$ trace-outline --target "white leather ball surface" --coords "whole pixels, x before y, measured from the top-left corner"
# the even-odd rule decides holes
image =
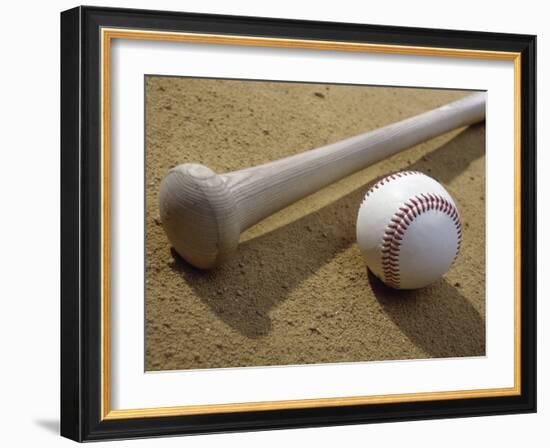
[[[430,177],[415,171],[402,171],[383,178],[368,191],[360,207],[357,220],[357,242],[370,270],[388,286],[399,289],[414,289],[426,286],[436,281],[447,272],[458,254],[460,248],[462,233],[459,213],[452,198],[442,185]]]

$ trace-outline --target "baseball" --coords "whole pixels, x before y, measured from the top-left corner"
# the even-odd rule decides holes
[[[459,253],[462,233],[459,213],[451,196],[442,185],[430,177],[415,171],[402,171],[385,177],[379,181],[367,192],[359,210],[357,221],[357,241],[369,269],[388,286],[399,289],[414,289],[426,286],[436,281],[447,272]]]

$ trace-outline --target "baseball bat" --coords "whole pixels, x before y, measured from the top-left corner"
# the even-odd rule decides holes
[[[480,92],[443,106],[384,127],[324,146],[268,163],[219,175],[205,165],[190,163],[182,164],[171,169],[161,183],[159,194],[159,203],[161,223],[169,240],[177,252],[188,262],[198,268],[207,269],[216,266],[237,249],[241,232],[263,219],[302,198],[326,186],[374,163],[429,139],[457,128],[463,127],[485,120],[485,92]]]

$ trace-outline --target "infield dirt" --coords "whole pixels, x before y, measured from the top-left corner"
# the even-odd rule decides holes
[[[442,90],[178,78],[146,76],[146,323],[146,370],[161,370],[279,365],[474,356],[485,355],[485,124],[453,131],[412,148],[357,173],[314,194],[273,215],[245,232],[234,258],[213,271],[201,271],[190,266],[172,250],[159,222],[158,191],[162,178],[171,167],[186,162],[202,163],[221,173],[272,161],[389,124],[463,97],[470,92]],[[460,254],[450,271],[434,285],[415,291],[397,291],[388,288],[368,272],[355,240],[355,224],[359,204],[370,185],[382,176],[400,170],[418,170],[440,181],[454,197],[462,217],[463,241]]]

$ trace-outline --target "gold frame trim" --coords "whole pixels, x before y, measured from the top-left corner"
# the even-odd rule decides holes
[[[101,201],[101,294],[101,420],[192,415],[270,410],[277,410],[422,401],[512,396],[521,394],[521,264],[521,132],[521,53],[474,50],[327,41],[186,33],[148,31],[129,29],[101,28],[101,35]],[[110,408],[110,256],[110,52],[112,39],[148,40],[212,44],[342,51],[424,56],[503,60],[514,61],[514,261],[515,282],[514,297],[514,387],[505,388],[364,396],[253,402],[209,405],[200,405],[114,410]]]

